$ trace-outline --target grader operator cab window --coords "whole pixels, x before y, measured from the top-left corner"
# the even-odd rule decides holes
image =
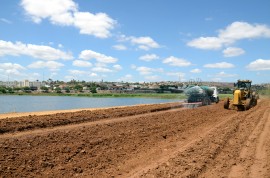
[[[242,89],[240,88],[246,89],[250,89],[251,85],[251,83],[249,82],[238,82],[236,86],[237,88]]]

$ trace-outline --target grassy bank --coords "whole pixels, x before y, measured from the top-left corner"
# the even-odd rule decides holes
[[[77,93],[73,94],[69,93],[21,93],[17,94],[16,93],[7,95],[19,95],[38,96],[65,96],[84,97],[106,97],[110,98],[112,97],[116,97],[120,98],[120,97],[139,98],[152,98],[169,99],[184,99],[187,97],[183,94],[179,94],[163,93],[136,93],[132,94],[124,93],[111,93],[107,94],[93,93]],[[8,94],[4,94],[2,95],[6,95]]]
[[[270,98],[270,89],[266,90],[261,90],[257,93],[259,93],[260,97],[265,97]]]
[[[259,97],[264,98],[270,98],[270,89],[266,90],[260,90],[258,91]],[[228,97],[231,98],[233,97],[233,94],[221,94],[219,95],[220,99],[224,99]]]
[[[169,99],[185,99],[187,98],[185,94],[181,93],[182,94],[172,93],[134,93],[130,94],[126,93],[111,93],[107,94],[93,93],[77,93],[73,94],[69,93],[35,93],[37,94],[31,93],[21,93],[19,94],[10,94],[13,95],[20,95],[39,96],[65,96],[84,97],[98,97],[119,98],[123,97],[134,98],[150,98]],[[219,94],[219,98],[222,99],[229,97],[231,98],[232,96],[232,94]]]
[[[172,99],[184,99],[187,97],[183,94],[169,94],[159,93],[161,94],[155,93],[146,93],[130,94],[99,94],[95,93],[97,94],[93,94],[93,97],[133,97],[150,98],[155,98]]]
[[[233,94],[219,94],[219,96],[220,100],[228,98],[228,97],[231,98],[233,97]]]

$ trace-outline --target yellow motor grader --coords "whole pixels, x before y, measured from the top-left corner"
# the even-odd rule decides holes
[[[226,109],[230,109],[243,110],[241,111],[247,110],[256,105],[257,105],[257,101],[259,98],[258,94],[254,91],[251,90],[251,85],[252,81],[250,80],[238,80],[237,83],[234,84],[235,88],[234,92],[233,93],[233,98],[231,101],[228,97],[225,101],[224,104],[224,108]]]

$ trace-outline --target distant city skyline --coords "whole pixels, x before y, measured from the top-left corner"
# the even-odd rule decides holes
[[[36,87],[40,87],[46,85],[41,81],[34,81],[24,80],[22,81],[0,81],[0,86],[11,87],[29,87],[33,86]]]
[[[132,0],[128,1],[120,0],[111,1],[93,0],[89,1],[79,0],[57,0],[51,1],[31,0],[0,1],[0,81],[20,81],[27,79],[31,81],[51,79],[65,81],[75,80],[96,81],[119,81],[133,82],[188,81],[192,79],[200,78],[204,81],[235,82],[239,79],[250,79],[255,84],[270,83],[270,15],[269,11],[270,1],[266,0],[240,0],[216,1],[212,0],[200,1],[195,0],[185,1],[173,0],[169,1],[159,0]]]

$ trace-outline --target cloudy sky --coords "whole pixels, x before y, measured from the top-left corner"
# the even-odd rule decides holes
[[[68,81],[72,79],[91,81],[126,81],[130,82],[153,81],[186,81],[199,78],[204,81],[216,81],[233,82],[239,79],[250,79],[257,83],[263,83],[270,82],[270,0],[228,0],[224,1],[208,0],[95,0],[88,1],[80,0],[13,0],[0,2],[0,81],[15,80],[45,80],[50,79]]]

